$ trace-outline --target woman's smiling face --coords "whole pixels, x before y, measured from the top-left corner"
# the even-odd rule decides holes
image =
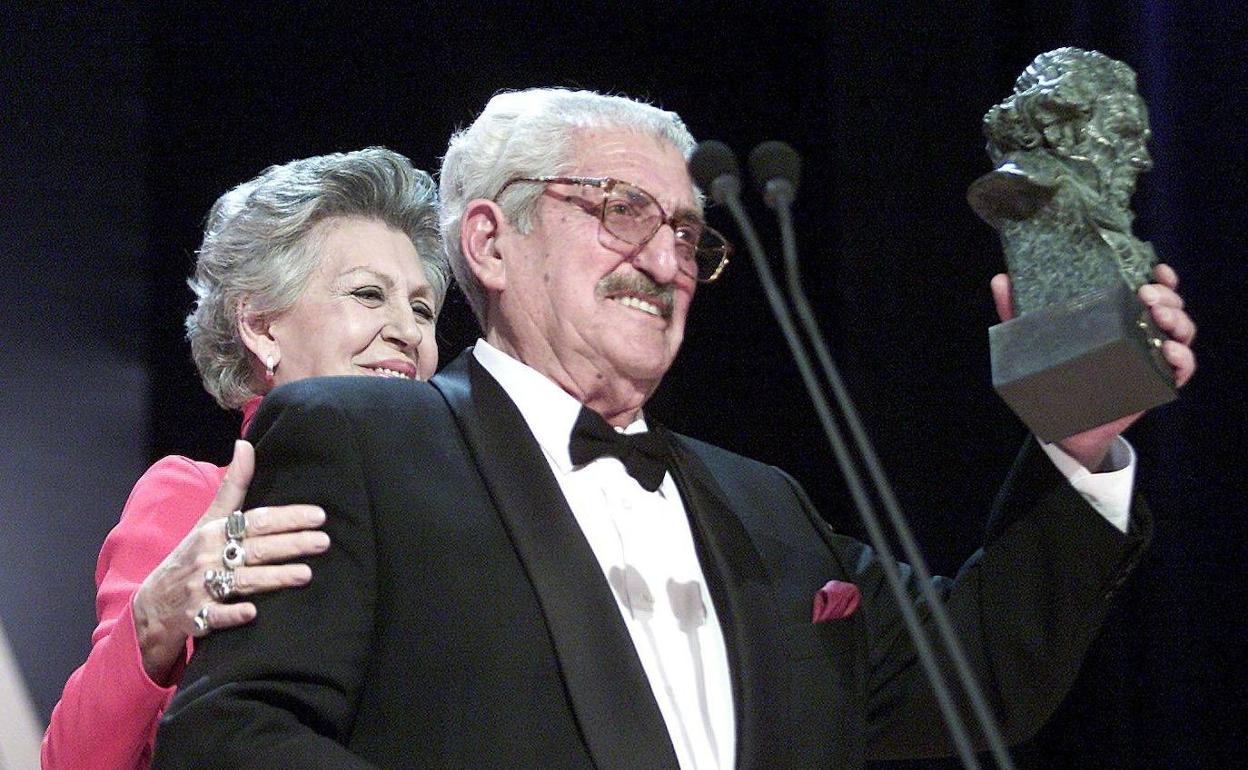
[[[438,301],[427,279],[419,255],[407,235],[377,220],[357,217],[337,217],[320,223],[312,235],[321,259],[296,303],[268,324],[267,334],[276,345],[273,386],[312,376],[337,375],[368,375],[427,380],[435,372],[439,355],[434,331]]]

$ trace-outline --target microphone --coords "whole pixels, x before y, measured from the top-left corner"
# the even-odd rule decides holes
[[[789,145],[781,141],[770,140],[757,145],[750,153],[748,161],[752,176],[762,195],[767,206],[772,209],[788,208],[794,201],[799,184],[801,160],[797,152]]]
[[[741,181],[738,163],[731,149],[723,143],[715,140],[708,140],[699,144],[689,161],[689,170],[697,185],[708,193],[715,202],[725,206],[730,199],[739,199]]]
[[[740,197],[741,180],[738,162],[732,150],[724,143],[714,140],[707,140],[698,144],[688,162],[688,170],[699,188],[709,193],[713,201],[727,208],[738,226],[763,288],[765,297],[779,325],[807,388],[818,386],[812,385],[815,375],[782,293],[776,282],[760,240]]]

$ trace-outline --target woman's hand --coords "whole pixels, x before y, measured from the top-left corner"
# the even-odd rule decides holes
[[[231,571],[224,562],[227,516],[242,505],[254,468],[254,449],[247,441],[236,441],[232,461],[213,500],[197,524],[143,582],[133,599],[133,614],[144,666],[149,678],[165,687],[179,678],[187,637],[244,624],[256,617],[255,604],[214,598],[210,593],[208,570],[232,576],[231,596],[243,596],[307,584],[312,576],[308,565],[286,561],[326,551],[330,537],[317,529],[326,518],[322,509],[311,505],[291,505],[255,508],[245,513],[245,528],[241,541],[245,555],[242,565]]]

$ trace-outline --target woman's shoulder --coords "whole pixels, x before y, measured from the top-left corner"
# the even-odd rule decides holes
[[[149,467],[136,484],[136,490],[142,487],[174,487],[181,491],[187,491],[206,486],[214,491],[224,476],[228,466],[219,466],[209,462],[199,461],[180,455],[170,455],[162,458]]]
[[[228,468],[172,454],[163,458],[152,465],[137,482],[131,492],[122,516],[123,521],[129,516],[142,515],[158,512],[164,517],[173,516],[180,519],[179,513],[191,513],[198,518],[215,494]]]
[[[168,456],[153,464],[134,485],[118,522],[105,539],[97,565],[96,579],[98,585],[112,568],[129,575],[133,573],[139,581],[194,527],[214,497],[226,468],[180,456]]]

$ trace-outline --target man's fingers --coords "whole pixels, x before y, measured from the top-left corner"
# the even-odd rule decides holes
[[[1140,288],[1138,295],[1141,301],[1150,308],[1159,306],[1183,309],[1184,302],[1181,296],[1171,288],[1162,284],[1146,284]]]
[[[1161,330],[1173,340],[1184,346],[1190,345],[1196,336],[1196,326],[1184,309],[1184,300],[1171,287],[1161,284],[1148,284],[1141,287],[1138,294],[1139,298],[1148,308],[1153,319]]]
[[[1177,289],[1179,280],[1177,273],[1168,265],[1164,263],[1160,263],[1154,267],[1153,274],[1154,278],[1160,283],[1172,289]]]
[[[990,287],[998,316],[1003,322],[1010,320],[1014,317],[1014,312],[1011,291],[1011,284],[1009,276],[1004,273],[1000,273],[991,278]]]
[[[1190,380],[1196,369],[1195,355],[1191,348],[1173,340],[1168,340],[1163,343],[1161,350],[1163,356],[1173,369],[1177,387],[1182,387]]]
[[[1170,339],[1162,342],[1162,355],[1173,369],[1177,387],[1182,387],[1194,374],[1196,367],[1195,355],[1190,347],[1198,332],[1194,322],[1184,309],[1184,299],[1177,293],[1178,279],[1177,273],[1166,264],[1158,264],[1152,271],[1157,282],[1140,287],[1139,298],[1147,306],[1155,323]]]
[[[1196,335],[1196,326],[1187,313],[1180,309],[1164,305],[1155,305],[1150,308],[1151,314],[1158,327],[1172,339],[1184,345],[1191,345]]]

